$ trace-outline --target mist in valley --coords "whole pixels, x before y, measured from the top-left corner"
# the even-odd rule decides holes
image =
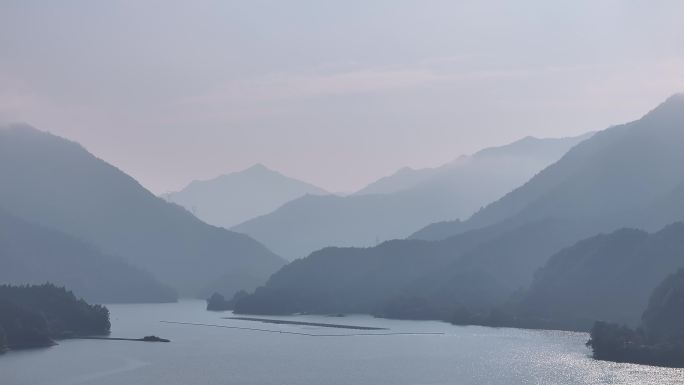
[[[684,75],[684,5],[674,1],[647,3],[629,1],[554,3],[532,0],[519,2],[375,1],[358,2],[161,2],[9,1],[0,5],[0,368],[2,384],[174,384],[201,383],[495,384],[528,383],[585,384],[677,384],[684,371]]]

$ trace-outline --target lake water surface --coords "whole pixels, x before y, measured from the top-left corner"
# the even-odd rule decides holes
[[[71,340],[50,348],[13,352],[0,356],[0,385],[74,385],[78,384],[117,385],[186,385],[199,384],[274,385],[327,385],[478,384],[681,384],[684,380],[684,370],[595,361],[589,357],[590,350],[584,346],[588,336],[582,333],[454,326],[441,322],[384,320],[365,316],[330,317],[314,316],[278,317],[283,319],[321,323],[347,324],[387,328],[388,330],[364,331],[296,325],[284,325],[225,319],[230,313],[206,312],[202,301],[183,301],[177,304],[111,305],[112,337],[140,337],[152,334],[171,339],[172,343],[152,343],[121,341]],[[207,326],[164,323],[159,321],[185,322],[322,335],[318,336],[265,332]],[[385,335],[389,333],[444,333],[435,335],[417,334]]]

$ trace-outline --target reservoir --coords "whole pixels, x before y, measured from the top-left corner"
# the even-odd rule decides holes
[[[264,317],[288,322],[263,322],[247,319],[231,319],[232,312],[207,312],[203,301],[182,301],[170,304],[107,305],[111,312],[112,337],[131,338],[154,335],[169,339],[170,343],[93,340],[67,340],[54,347],[13,352],[0,356],[0,384],[5,385],[178,385],[201,384],[270,385],[393,385],[591,384],[680,384],[684,377],[684,370],[595,361],[585,345],[589,335],[582,333],[456,326],[441,322],[388,320],[358,315],[339,317],[313,316]]]

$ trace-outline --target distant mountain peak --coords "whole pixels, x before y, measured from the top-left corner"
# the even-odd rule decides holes
[[[328,195],[326,191],[314,185],[289,177],[271,169],[261,163],[257,163],[245,169],[221,175],[211,179],[194,181],[180,191],[170,193],[162,196],[167,200],[183,206],[203,221],[213,225],[228,228],[258,216],[268,214],[289,201],[308,194],[317,195]]]
[[[0,126],[0,131],[4,131],[14,133],[23,133],[27,134],[36,133],[45,133],[26,123],[16,122]]]
[[[684,119],[684,93],[676,93],[645,115],[643,119]]]
[[[460,166],[466,163],[471,157],[467,155],[460,155],[445,165],[445,166],[450,167],[456,166]]]
[[[518,142],[532,142],[541,140],[542,139],[534,136],[529,135],[527,136],[526,136],[517,141]]]
[[[154,272],[153,276],[192,296],[228,271],[249,279],[232,288],[236,291],[250,284],[255,285],[279,268],[285,262],[254,240],[244,235],[207,225],[176,205],[168,204],[156,197],[127,174],[93,155],[77,143],[61,137],[23,125],[12,125],[8,131],[0,130],[0,178],[3,182],[0,191],[0,204],[13,215],[29,222],[56,229],[70,237],[80,239],[102,250],[103,255],[120,256],[133,265]]]
[[[39,131],[36,128],[26,123],[22,122],[10,122],[12,123],[3,124],[0,128],[4,130],[11,130],[15,129],[19,130],[23,129],[28,130]]]
[[[273,172],[275,171],[265,166],[265,165],[261,163],[257,163],[247,168],[240,172]]]
[[[557,154],[560,148],[562,154],[566,152],[567,148],[588,138],[594,134],[594,131],[577,136],[556,138],[542,138],[531,136],[527,136],[511,143],[499,146],[489,147],[481,150],[473,154],[470,158],[477,159],[485,159],[490,157],[515,156],[536,156],[543,154],[542,148]],[[544,157],[549,155],[544,153]]]
[[[673,103],[679,103],[680,105],[684,104],[684,92],[678,92],[669,97],[664,103],[672,102]]]
[[[523,185],[483,208],[462,224],[446,223],[432,226],[415,234],[413,238],[428,239],[438,239],[459,234],[467,230],[485,227],[506,221],[527,221],[543,217],[552,217],[573,219],[584,218],[595,218],[592,225],[599,229],[623,226],[627,223],[650,229],[681,219],[681,197],[671,197],[683,183],[680,164],[684,164],[682,146],[684,139],[684,94],[675,94],[638,120],[608,128],[583,141],[557,162],[537,174]],[[661,206],[656,210],[650,208],[654,201]]]

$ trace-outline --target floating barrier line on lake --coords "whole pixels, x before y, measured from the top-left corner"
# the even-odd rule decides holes
[[[340,337],[363,336],[380,336],[403,335],[441,335],[446,334],[441,332],[406,332],[384,333],[364,333],[342,334],[315,334],[298,332],[267,329],[254,328],[233,326],[212,324],[196,323],[189,322],[167,321],[162,320],[161,323],[187,325],[222,328],[262,332],[282,334],[288,334],[305,336],[316,337]]]
[[[361,330],[388,330],[387,328],[373,327],[366,326],[348,325],[340,324],[322,323],[318,323],[298,321],[289,320],[273,319],[265,318],[243,317],[223,317],[223,319],[229,319],[246,321],[250,321],[275,324],[294,325],[321,327],[344,329]]]

